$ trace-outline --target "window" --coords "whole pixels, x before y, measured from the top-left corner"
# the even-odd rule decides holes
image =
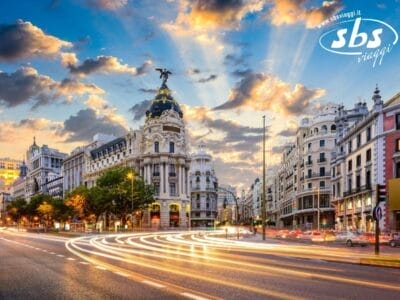
[[[308,150],[311,150],[312,143],[309,143],[308,146]]]
[[[370,162],[371,160],[371,149],[368,149],[366,152],[366,162]]]
[[[400,162],[396,163],[396,175],[395,173],[396,177],[396,178],[400,178]]]
[[[159,176],[160,174],[159,168],[159,164],[154,164],[153,167],[153,176]]]
[[[400,128],[400,114],[398,113],[395,118],[396,118],[396,130],[399,130]]]
[[[325,147],[325,140],[320,140],[320,147]]]
[[[361,177],[362,176],[358,175],[356,177],[356,187],[358,190],[361,186]]]
[[[320,153],[319,163],[320,162],[325,162],[326,161],[325,157],[325,153]]]
[[[154,183],[154,194],[155,196],[159,196],[159,183]]]
[[[337,183],[337,194],[340,198],[341,189],[341,187],[340,183]]]
[[[368,127],[366,130],[366,140],[367,142],[371,140],[371,127]]]
[[[358,134],[357,137],[357,147],[358,149],[361,145],[361,134]]]
[[[155,153],[159,153],[159,143],[157,140],[154,144],[154,151]]]
[[[170,142],[169,145],[169,153],[174,153],[175,152],[174,149],[174,142]]]
[[[325,167],[321,167],[320,170],[320,176],[325,176]]]
[[[311,156],[308,156],[308,164],[311,164],[312,163]]]
[[[359,167],[361,166],[361,155],[357,155],[356,160],[356,166]]]
[[[348,144],[348,153],[351,153],[352,151],[352,141],[349,141]]]
[[[320,181],[319,185],[321,189],[322,188],[325,188],[325,181]]]
[[[308,189],[312,189],[312,183],[308,183]]]
[[[176,196],[176,185],[175,183],[171,183],[169,184],[170,190],[170,195],[172,196]]]
[[[308,176],[306,177],[311,178],[312,176],[312,171],[310,168],[308,171]]]
[[[352,160],[349,160],[348,163],[348,171],[352,171]]]
[[[368,169],[368,171],[366,171],[366,189],[370,189],[371,187],[371,173]]]
[[[352,180],[350,177],[348,180],[348,192],[351,192],[352,184]]]
[[[334,123],[331,127],[331,132],[337,131],[336,130],[336,126]]]
[[[398,152],[400,151],[400,139],[397,139],[395,143],[395,151]]]

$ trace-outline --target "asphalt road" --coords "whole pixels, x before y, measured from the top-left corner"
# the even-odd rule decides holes
[[[336,250],[318,245],[288,245],[279,241],[269,240],[265,243],[257,243],[222,239],[212,235],[192,233],[169,232],[89,236],[71,239],[38,234],[18,233],[0,232],[0,299],[177,299],[181,298],[202,299],[381,299],[399,299],[400,291],[400,269],[357,265],[349,262],[345,257],[353,257],[350,249]],[[338,257],[343,258],[343,262],[328,261],[327,257]]]

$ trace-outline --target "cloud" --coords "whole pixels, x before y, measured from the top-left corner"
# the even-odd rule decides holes
[[[210,76],[206,78],[202,78],[197,81],[199,83],[204,83],[215,80],[217,79],[217,75],[213,74],[210,75]]]
[[[128,0],[86,0],[87,5],[93,8],[98,9],[113,11],[118,10],[123,8],[128,4]]]
[[[192,134],[190,137],[192,144],[204,139],[208,145],[208,148],[215,154],[227,155],[229,153],[234,153],[238,159],[240,155],[244,155],[248,158],[260,151],[260,146],[259,144],[262,140],[263,128],[252,127],[243,125],[230,120],[219,118],[209,108],[201,106],[195,107],[190,107],[186,105],[181,105],[186,120],[191,126],[207,128],[208,132],[216,134],[207,138],[202,134],[196,136]],[[220,138],[216,139],[214,138],[220,134]],[[196,123],[202,124],[200,126],[194,125]]]
[[[95,110],[89,108],[78,111],[76,115],[71,116],[66,120],[64,121],[63,128],[59,133],[61,135],[67,135],[65,142],[69,143],[72,142],[86,142],[92,140],[93,136],[98,133],[111,134],[117,136],[122,136],[127,132],[126,128],[110,119],[109,117],[105,116],[98,115]]]
[[[136,104],[128,110],[133,114],[133,120],[136,121],[140,120],[143,116],[144,117],[146,112],[149,108],[152,102],[152,100],[145,100],[141,102]]]
[[[139,88],[138,91],[144,93],[154,94],[158,92],[158,91],[159,90],[155,89]]]
[[[286,129],[281,131],[276,135],[278,135],[286,137],[291,137],[296,135],[297,131],[297,129],[293,128],[289,129]]]
[[[249,69],[240,70],[242,69],[237,69],[235,70],[231,73],[231,74],[236,77],[244,77],[248,75],[253,72]]]
[[[146,73],[148,69],[152,64],[152,61],[149,60],[144,62],[141,66],[137,67],[133,67],[126,64],[122,64],[116,57],[110,56],[99,56],[94,59],[87,59],[80,65],[76,65],[78,61],[77,60],[74,54],[69,53],[62,56],[62,63],[69,68],[71,74],[82,76],[86,76],[93,73],[99,73],[108,74],[112,73],[123,74],[128,74],[134,76],[142,75]]]
[[[85,101],[85,105],[96,112],[97,116],[102,116],[122,126],[123,127],[127,128],[128,126],[124,117],[117,112],[117,108],[111,105],[104,99],[98,95],[89,95],[88,99]]]
[[[272,24],[277,26],[284,25],[292,25],[300,22],[304,22],[307,28],[311,28],[315,27],[325,20],[338,13],[344,6],[341,0],[323,1],[322,6],[316,7],[306,8],[305,5],[309,0],[273,0],[274,4],[267,14],[267,18],[270,19]]]
[[[47,76],[38,74],[37,70],[31,67],[22,67],[13,73],[0,72],[0,104],[4,105],[8,107],[13,107],[24,104],[29,102],[33,104],[33,108],[50,103],[62,98],[66,101],[71,101],[74,96],[88,94],[101,94],[105,92],[94,84],[88,84],[80,82],[74,79],[65,79],[59,82]]]
[[[312,106],[312,101],[324,95],[325,91],[322,89],[309,89],[302,84],[298,84],[292,89],[290,85],[271,75],[249,72],[242,78],[230,92],[228,101],[213,109],[218,110],[250,108],[256,111],[260,111],[271,110],[285,115],[306,113]]]
[[[187,70],[187,74],[190,75],[196,75],[201,73],[200,69],[196,68],[191,68]]]
[[[176,24],[187,26],[195,30],[207,28],[208,29],[224,28],[225,29],[236,29],[240,27],[240,24],[244,17],[251,13],[262,11],[265,1],[263,0],[197,0],[195,1],[181,1],[181,9],[176,21]]]
[[[59,54],[62,48],[69,48],[73,46],[72,43],[65,41],[53,36],[45,34],[42,30],[31,23],[19,20],[14,24],[4,24],[0,25],[0,61],[11,61],[33,57],[47,57],[54,58]]]
[[[227,54],[224,59],[225,60],[225,64],[230,64],[228,65],[236,66],[244,64],[246,60],[244,55],[239,55],[241,56],[234,54]]]

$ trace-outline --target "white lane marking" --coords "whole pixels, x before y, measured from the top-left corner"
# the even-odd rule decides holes
[[[42,250],[39,248],[35,248],[35,250]]]
[[[42,252],[49,252],[47,250],[43,249]]]
[[[82,261],[81,260],[80,264],[87,265],[90,263]]]
[[[158,288],[165,288],[165,286],[161,284],[151,281],[147,280],[143,280],[142,283]]]
[[[66,259],[73,261],[76,259],[69,257]]]
[[[118,240],[117,239],[117,243],[121,244],[125,244],[124,241]]]
[[[207,300],[210,298],[207,298],[197,295],[187,292],[182,292],[184,293],[180,293],[180,295],[184,296],[190,299],[199,300]]]
[[[64,255],[59,254],[56,256],[60,257],[64,257]]]
[[[49,252],[50,254],[55,255],[55,253],[53,252]]]
[[[121,272],[114,272],[115,274],[125,277],[129,277],[129,274]]]
[[[108,270],[104,267],[100,266],[96,266],[97,269],[104,270]]]

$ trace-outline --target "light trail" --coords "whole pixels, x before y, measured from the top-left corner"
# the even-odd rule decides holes
[[[89,242],[97,251],[88,250],[78,246],[79,239],[72,240],[69,244],[77,250],[98,256],[163,272],[170,273],[212,283],[231,287],[278,298],[286,299],[296,296],[274,291],[267,291],[255,286],[245,285],[233,280],[228,282],[212,276],[205,276],[197,274],[195,270],[188,272],[185,268],[174,265],[173,261],[195,264],[203,266],[271,277],[282,276],[292,276],[296,278],[325,280],[353,285],[400,291],[400,287],[380,282],[361,280],[326,274],[320,274],[310,271],[293,270],[284,266],[269,266],[264,264],[268,261],[273,262],[271,259],[248,257],[248,261],[240,261],[239,258],[243,259],[243,256],[226,253],[210,253],[213,248],[222,250],[228,248],[248,252],[265,253],[266,249],[272,251],[276,254],[280,250],[286,254],[281,245],[266,245],[246,242],[225,240],[214,238],[208,239],[206,244],[202,244],[202,239],[196,237],[191,233],[173,232],[153,234],[133,234],[111,235],[106,238],[109,240],[114,238],[115,242],[106,241],[103,236],[91,238]],[[318,253],[317,249],[308,249],[303,246],[290,247],[289,251],[309,254],[314,253],[313,259],[324,253]],[[162,260],[156,264],[153,260],[144,257],[156,258]],[[326,271],[330,268],[320,267],[319,271]],[[287,266],[296,266],[296,263],[288,262]],[[343,253],[349,254],[345,250]]]

